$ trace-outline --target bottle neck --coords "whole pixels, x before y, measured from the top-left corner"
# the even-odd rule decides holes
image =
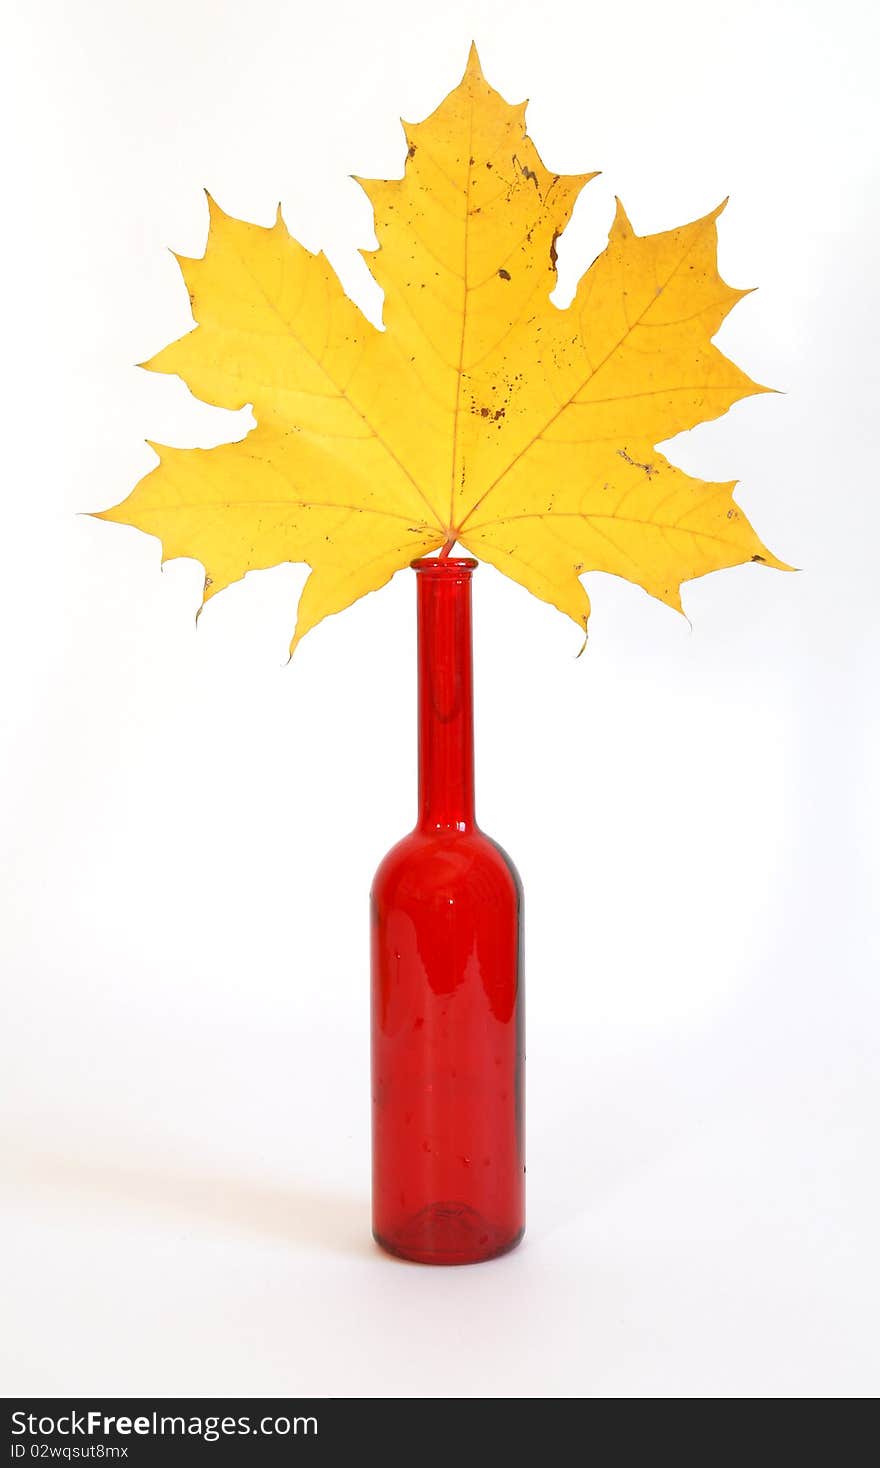
[[[469,829],[475,825],[471,603],[471,574],[477,562],[469,559],[426,559],[413,563],[417,574],[418,618],[419,829]]]

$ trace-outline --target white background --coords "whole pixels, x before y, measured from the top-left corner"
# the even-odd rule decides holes
[[[40,1394],[632,1397],[869,1396],[878,1389],[877,956],[869,898],[878,873],[876,169],[876,6],[855,4],[622,0],[599,8],[571,0],[447,0],[446,4],[197,0],[17,0],[6,23],[4,70],[2,663],[3,851],[4,1392]],[[617,192],[642,234],[691,219],[732,194],[720,226],[722,271],[734,285],[760,285],[723,327],[719,343],[755,377],[781,388],[674,442],[668,453],[691,473],[742,481],[738,496],[764,538],[800,575],[743,567],[685,589],[690,624],[623,582],[588,577],[594,610],[588,654],[567,620],[485,566],[476,575],[479,813],[519,863],[527,892],[529,1232],[519,1252],[479,1268],[434,1271],[388,1260],[369,1241],[367,891],[377,858],[411,823],[415,789],[413,584],[410,572],[313,633],[284,667],[303,567],[254,574],[213,601],[194,629],[202,570],[191,560],[160,567],[156,540],[76,514],[117,502],[154,461],[144,437],[186,445],[239,437],[243,418],[196,404],[180,382],[132,367],[191,325],[186,293],[168,249],[202,253],[208,186],[226,210],[266,224],[281,197],[290,230],[328,252],[349,290],[375,318],[379,296],[355,250],[372,242],[369,205],[348,174],[399,176],[405,148],[397,117],[421,118],[458,82],[473,34],[489,80],[513,102],[530,94],[529,129],[549,167],[604,172],[586,189],[560,253],[560,301],[604,241]]]

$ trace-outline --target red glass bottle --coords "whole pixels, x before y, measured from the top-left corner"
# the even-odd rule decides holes
[[[478,828],[474,815],[471,584],[474,559],[416,560],[418,607],[419,814],[415,829],[392,849],[380,865],[372,889],[373,1232],[377,1241],[391,1253],[426,1264],[466,1264],[488,1259],[516,1246],[524,1229],[522,889],[516,869],[501,848]]]

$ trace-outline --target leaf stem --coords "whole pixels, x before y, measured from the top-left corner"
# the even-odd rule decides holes
[[[445,542],[439,553],[438,559],[444,559],[448,558],[456,543],[456,536],[450,535]]]

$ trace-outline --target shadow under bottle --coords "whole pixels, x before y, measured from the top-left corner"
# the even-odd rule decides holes
[[[517,871],[502,849],[478,828],[474,814],[471,580],[475,560],[426,558],[412,563],[417,576],[418,638],[419,815],[415,829],[392,849],[379,866],[372,888],[372,1022],[373,1234],[381,1246],[394,1254],[426,1264],[477,1263],[509,1250],[519,1242],[524,1228],[522,891]]]

